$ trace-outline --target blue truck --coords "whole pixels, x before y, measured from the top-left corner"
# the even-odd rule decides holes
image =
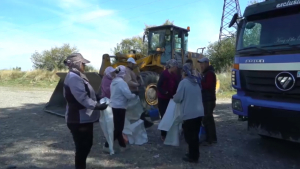
[[[237,24],[236,41],[236,53],[234,59],[234,65],[232,71],[232,87],[236,89],[236,94],[232,96],[232,108],[234,114],[247,117],[248,121],[248,130],[263,136],[271,137],[296,142],[300,142],[300,0],[269,0],[264,2],[259,3],[246,7],[243,16],[234,15],[229,26],[230,27]]]

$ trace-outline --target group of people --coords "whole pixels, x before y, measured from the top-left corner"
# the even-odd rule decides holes
[[[209,59],[205,57],[197,60],[201,68],[201,72],[197,71],[194,67],[193,61],[189,58],[182,67],[181,78],[177,75],[179,65],[176,60],[171,59],[167,64],[166,69],[161,74],[157,85],[158,93],[158,107],[161,117],[163,117],[167,109],[171,98],[176,104],[180,104],[181,109],[180,110],[181,114],[182,126],[185,139],[189,146],[189,151],[183,159],[184,161],[193,162],[197,162],[200,156],[199,147],[199,134],[201,125],[203,124],[206,130],[206,141],[201,144],[207,146],[217,142],[216,129],[213,115],[213,111],[216,105],[216,76],[213,67],[209,65]],[[163,142],[166,137],[167,133],[166,131],[161,131],[161,138]]]
[[[105,110],[109,106],[105,103],[99,104],[100,99],[105,97],[110,99],[109,105],[112,109],[114,125],[114,140],[118,140],[121,151],[126,150],[128,141],[124,138],[123,133],[127,104],[130,100],[136,97],[139,93],[139,87],[143,85],[133,71],[136,62],[133,58],[129,58],[127,67],[121,65],[116,68],[110,67],[106,67],[101,84],[101,96],[96,93],[84,73],[85,64],[91,63],[79,53],[73,53],[64,60],[64,64],[69,67],[69,72],[66,77],[64,83],[64,96],[67,102],[66,117],[65,117],[67,125],[73,137],[75,148],[75,169],[86,169],[86,160],[93,144],[93,124],[99,120],[101,110]],[[213,113],[216,103],[215,89],[216,83],[216,76],[206,57],[198,60],[202,71],[201,73],[194,69],[192,60],[187,60],[182,67],[181,77],[178,73],[178,64],[176,60],[172,59],[167,62],[166,68],[161,74],[157,85],[158,93],[158,108],[162,119],[165,113],[171,98],[175,103],[180,104],[181,119],[183,122],[182,126],[185,139],[189,146],[189,151],[182,160],[189,162],[197,162],[199,158],[199,131],[202,124],[205,126],[207,135],[205,145],[209,145],[217,142],[216,132]],[[167,135],[167,131],[161,131],[161,137],[163,141]],[[103,148],[108,151],[109,144],[106,142]]]

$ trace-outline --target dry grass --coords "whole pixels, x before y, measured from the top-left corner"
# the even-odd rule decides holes
[[[3,86],[13,86],[22,87],[20,86],[27,87],[54,87],[58,81],[59,79],[57,75],[55,73],[59,71],[55,71],[37,70],[29,71],[9,70],[0,70],[0,85]],[[64,71],[66,70],[61,70]]]
[[[59,77],[55,74],[58,72],[67,72],[67,70],[54,71],[38,70],[29,71],[25,72],[26,71],[12,70],[0,70],[0,86],[18,87],[27,88],[27,87],[32,88],[54,88],[59,80]],[[229,72],[225,72],[227,73],[222,73],[217,75],[221,85],[218,94],[217,94],[219,98],[221,97],[226,98],[231,97],[231,96],[235,91],[231,86],[231,73]]]
[[[218,74],[217,75],[218,79],[220,82],[220,89],[218,93],[217,94],[218,98],[222,97],[226,98],[230,97],[236,92],[234,88],[232,88],[231,81],[231,72],[226,72]]]

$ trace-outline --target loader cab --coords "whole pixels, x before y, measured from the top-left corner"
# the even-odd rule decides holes
[[[154,54],[161,53],[161,65],[165,65],[167,61],[173,58],[180,62],[181,63],[185,61],[184,56],[188,55],[187,54],[188,41],[188,37],[189,27],[186,29],[182,28],[172,25],[165,25],[161,26],[153,27],[147,29],[145,32],[144,37],[144,41],[146,36],[147,37],[148,47],[148,55],[152,55]]]

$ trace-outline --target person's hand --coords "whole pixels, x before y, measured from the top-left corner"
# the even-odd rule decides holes
[[[108,104],[104,103],[100,104],[101,103],[97,103],[94,110],[105,110],[107,108]]]

